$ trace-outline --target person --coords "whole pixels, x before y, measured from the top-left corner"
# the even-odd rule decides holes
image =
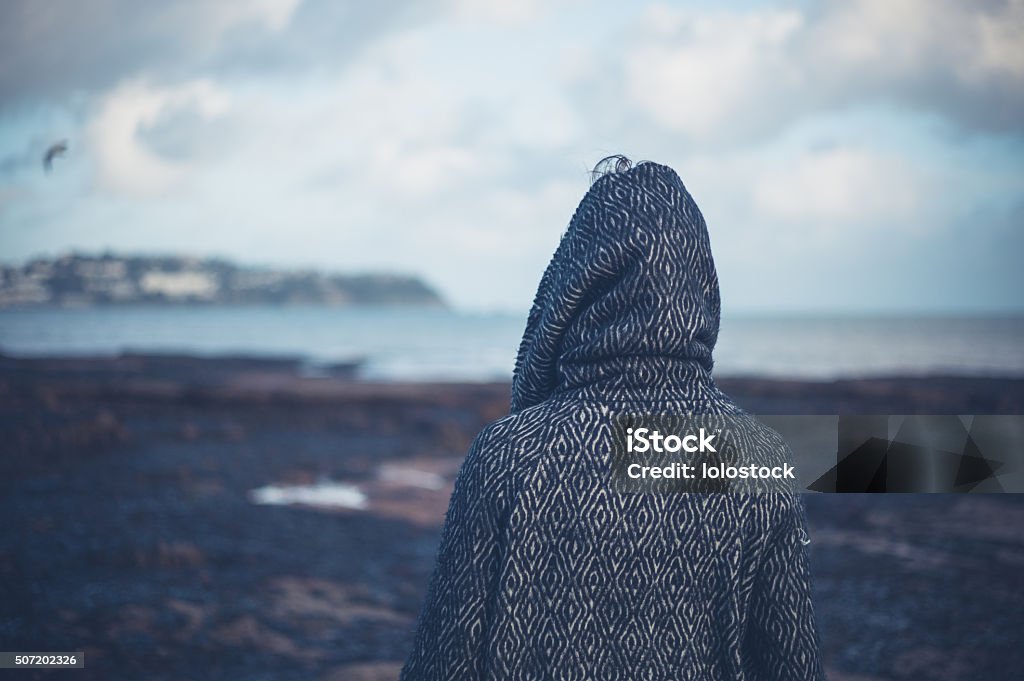
[[[812,603],[803,508],[796,492],[639,494],[617,493],[609,483],[608,468],[616,415],[628,413],[742,414],[712,380],[712,353],[719,331],[720,302],[718,281],[704,218],[677,174],[665,165],[613,157],[598,165],[598,175],[579,205],[539,285],[517,356],[509,415],[487,426],[476,438],[456,478],[434,572],[402,677],[403,681],[564,679],[569,680],[813,680],[823,678]]]

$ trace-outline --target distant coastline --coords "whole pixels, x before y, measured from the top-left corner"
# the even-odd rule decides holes
[[[97,255],[75,253],[54,258],[36,258],[22,265],[0,265],[0,309],[35,307],[84,307],[139,304],[154,305],[204,304],[215,305],[260,304],[319,304],[342,307],[355,306],[410,306],[444,308],[448,305],[435,289],[417,276],[390,273],[341,274],[309,270],[245,267],[223,259],[180,256],[134,256],[108,253]]]

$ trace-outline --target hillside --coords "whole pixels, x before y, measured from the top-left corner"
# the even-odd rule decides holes
[[[345,275],[311,271],[244,267],[221,259],[205,259],[177,256],[133,256],[72,254],[53,259],[39,258],[20,266],[0,266],[0,307],[119,305],[124,304],[321,304],[339,306],[403,305],[424,306],[444,306],[444,301],[432,287],[414,276],[380,273]]]

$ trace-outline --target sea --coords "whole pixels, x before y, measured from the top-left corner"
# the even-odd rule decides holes
[[[360,360],[363,379],[386,381],[486,381],[510,379],[526,315],[522,313],[482,313],[440,309],[237,306],[137,306],[123,307],[17,309],[0,311],[0,353],[16,356],[73,355],[113,355],[124,351],[208,355],[298,356],[311,371],[332,363]],[[828,379],[877,376],[954,375],[1024,377],[1024,316],[739,314],[724,317],[715,354],[718,376],[757,376],[800,379]]]

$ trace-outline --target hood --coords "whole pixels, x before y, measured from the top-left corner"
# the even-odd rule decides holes
[[[648,394],[671,390],[673,380],[710,380],[712,353],[719,331],[720,301],[718,282],[705,220],[677,174],[669,167],[653,163],[642,163],[627,171],[604,175],[595,182],[580,203],[540,283],[518,352],[512,388],[512,413],[537,405],[557,392],[590,387],[642,389]]]

